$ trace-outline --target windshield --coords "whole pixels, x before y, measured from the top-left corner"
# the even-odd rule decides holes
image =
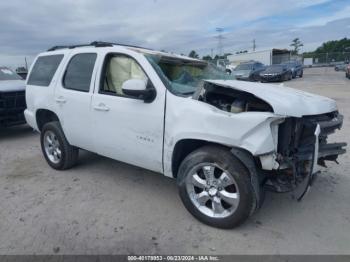
[[[22,80],[22,78],[14,72],[11,70],[5,67],[0,67],[0,81],[3,80]]]
[[[198,60],[193,60],[174,57],[170,56],[166,56],[149,54],[145,54],[145,56],[154,68],[164,83],[170,91],[176,94],[181,95],[190,95],[194,93],[198,88],[202,86],[204,82],[203,80],[211,79],[212,80],[230,80],[235,79],[234,76],[229,75],[224,71],[213,65],[204,61]]]
[[[241,70],[252,70],[253,66],[253,64],[242,64],[238,65],[235,69],[236,71]]]
[[[297,66],[297,62],[293,61],[288,61],[290,62],[285,62],[284,64],[291,67]]]

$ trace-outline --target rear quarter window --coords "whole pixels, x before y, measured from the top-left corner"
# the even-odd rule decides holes
[[[30,74],[27,84],[30,85],[45,86],[49,86],[56,71],[64,55],[52,55],[48,56],[42,56],[37,59]]]
[[[65,72],[63,80],[63,85],[66,89],[70,89],[78,91],[89,92],[92,74],[94,67],[97,54],[93,53],[81,53],[83,54],[78,54],[74,56],[70,61]]]

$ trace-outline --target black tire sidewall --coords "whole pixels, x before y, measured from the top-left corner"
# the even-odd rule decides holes
[[[41,136],[40,136],[42,152],[48,164],[53,168],[59,170],[63,169],[65,165],[65,161],[67,152],[65,146],[64,146],[66,141],[61,128],[59,122],[52,122],[45,124],[41,132]],[[57,163],[53,163],[49,158],[46,153],[44,145],[44,140],[45,134],[48,130],[49,131],[53,132],[56,136],[60,144],[61,152],[61,160]]]
[[[232,155],[228,150],[214,147],[205,147],[195,151],[185,158],[183,162],[181,163],[178,174],[178,187],[180,196],[186,208],[191,214],[202,222],[208,225],[220,228],[232,228],[237,226],[244,222],[248,218],[252,211],[254,204],[255,198],[248,171],[241,162]],[[186,183],[186,178],[195,165],[201,164],[202,163],[214,163],[230,173],[234,178],[237,184],[240,195],[240,199],[239,204],[234,213],[227,217],[223,218],[214,218],[207,216],[197,209],[191,200],[187,192]]]

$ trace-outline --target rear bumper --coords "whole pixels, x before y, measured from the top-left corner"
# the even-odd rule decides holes
[[[29,126],[31,126],[33,129],[38,130],[38,129],[35,116],[33,112],[32,112],[27,109],[24,112],[25,119]]]

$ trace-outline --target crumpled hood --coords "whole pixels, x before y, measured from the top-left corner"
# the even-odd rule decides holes
[[[299,90],[279,85],[256,83],[246,82],[235,80],[205,80],[208,82],[224,87],[231,88],[247,92],[252,94],[270,104],[276,114],[287,116],[300,117],[307,115],[314,115],[337,111],[337,106],[335,101],[329,98],[309,93]]]
[[[23,80],[3,80],[1,81],[0,82],[0,92],[6,92],[17,91],[21,91],[25,90],[25,81]]]

